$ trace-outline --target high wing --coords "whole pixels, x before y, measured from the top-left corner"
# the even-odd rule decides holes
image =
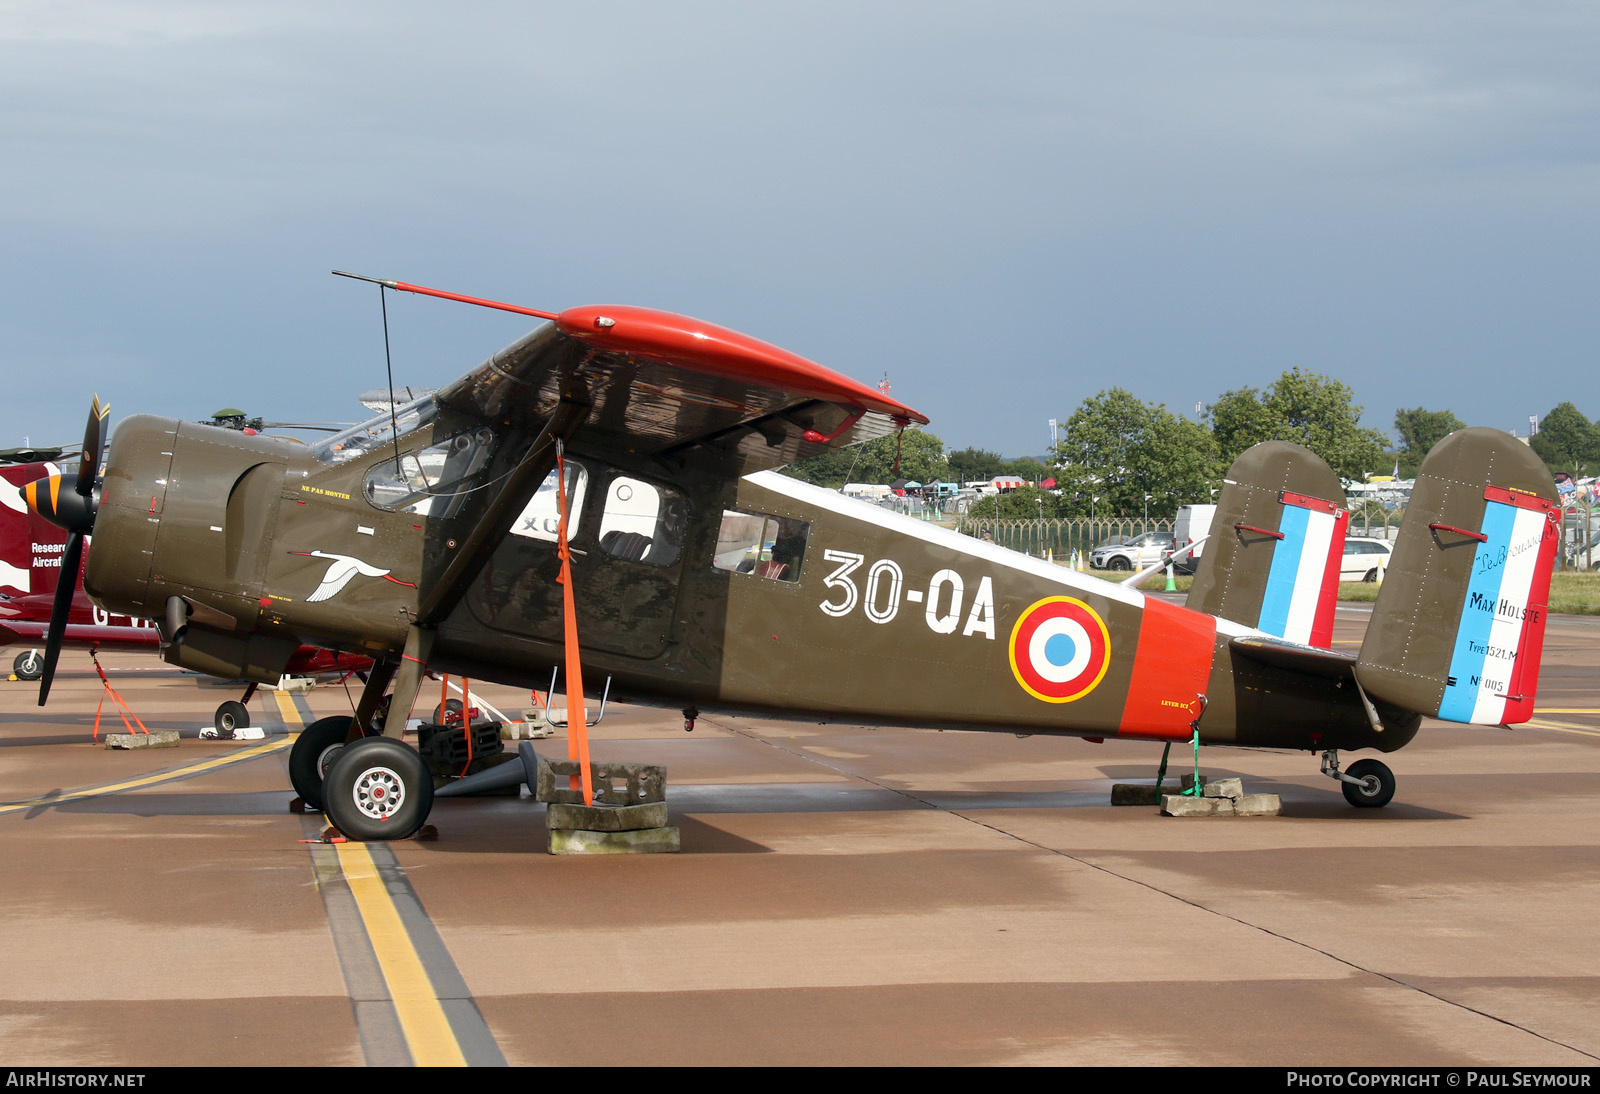
[[[439,392],[438,402],[492,423],[541,427],[563,399],[590,404],[589,414],[572,433],[591,445],[661,457],[690,444],[722,447],[740,475],[806,458],[828,447],[876,439],[908,424],[927,424],[926,416],[856,381],[775,346],[719,326],[664,311],[618,306],[570,308]]]

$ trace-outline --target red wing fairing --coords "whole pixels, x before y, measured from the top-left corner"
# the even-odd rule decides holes
[[[886,435],[901,425],[928,422],[925,416],[871,388],[782,349],[722,327],[670,313],[634,307],[580,307],[561,312],[553,324],[534,331],[439,393],[440,404],[472,412],[485,421],[527,426],[550,416],[564,397],[591,401],[592,408],[577,432],[588,447],[660,456],[691,443],[723,447],[736,461],[739,474],[793,462],[837,444],[850,444]]]

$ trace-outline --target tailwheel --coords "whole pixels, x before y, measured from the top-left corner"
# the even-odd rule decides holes
[[[17,656],[13,663],[13,671],[20,680],[30,681],[39,679],[43,672],[43,661],[37,649],[30,649]]]
[[[337,715],[317,720],[301,732],[292,747],[289,760],[289,774],[295,791],[311,808],[321,808],[323,804],[323,783],[335,758],[348,742],[350,730],[354,720],[351,716]]]
[[[1353,806],[1360,808],[1378,808],[1387,805],[1393,798],[1396,787],[1395,777],[1388,765],[1373,759],[1362,759],[1351,764],[1345,773],[1352,781],[1341,780],[1341,789],[1347,801]]]
[[[433,799],[433,780],[419,752],[394,738],[372,736],[344,747],[333,761],[323,786],[324,810],[332,824],[348,838],[363,841],[405,840],[420,830],[430,811]]]
[[[248,708],[241,701],[229,700],[220,704],[215,712],[214,724],[219,734],[226,738],[230,738],[235,730],[249,727],[250,723]]]

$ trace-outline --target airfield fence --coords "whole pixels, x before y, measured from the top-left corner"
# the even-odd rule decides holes
[[[986,531],[995,543],[1037,557],[1044,557],[1048,553],[1057,560],[1065,559],[1076,549],[1086,556],[1097,546],[1114,537],[1131,537],[1147,531],[1173,531],[1172,522],[1151,521],[1147,523],[1139,518],[1075,518],[1009,519],[963,517],[958,526],[960,532],[981,539]]]

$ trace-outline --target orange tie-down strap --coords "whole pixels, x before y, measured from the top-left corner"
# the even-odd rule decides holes
[[[100,723],[106,695],[109,695],[128,732],[134,732],[134,725],[148,736],[149,732],[142,722],[110,684],[107,676],[98,661],[95,651],[91,649],[91,659],[102,683],[106,694],[102,696],[97,708],[93,731],[93,740],[98,743]]]
[[[568,537],[568,508],[563,446],[557,440],[557,496],[559,508],[558,534],[559,580],[563,587],[564,638],[567,684],[568,759],[577,762],[580,774],[570,778],[569,789],[582,789],[585,805],[593,806],[593,793],[576,616]]]

